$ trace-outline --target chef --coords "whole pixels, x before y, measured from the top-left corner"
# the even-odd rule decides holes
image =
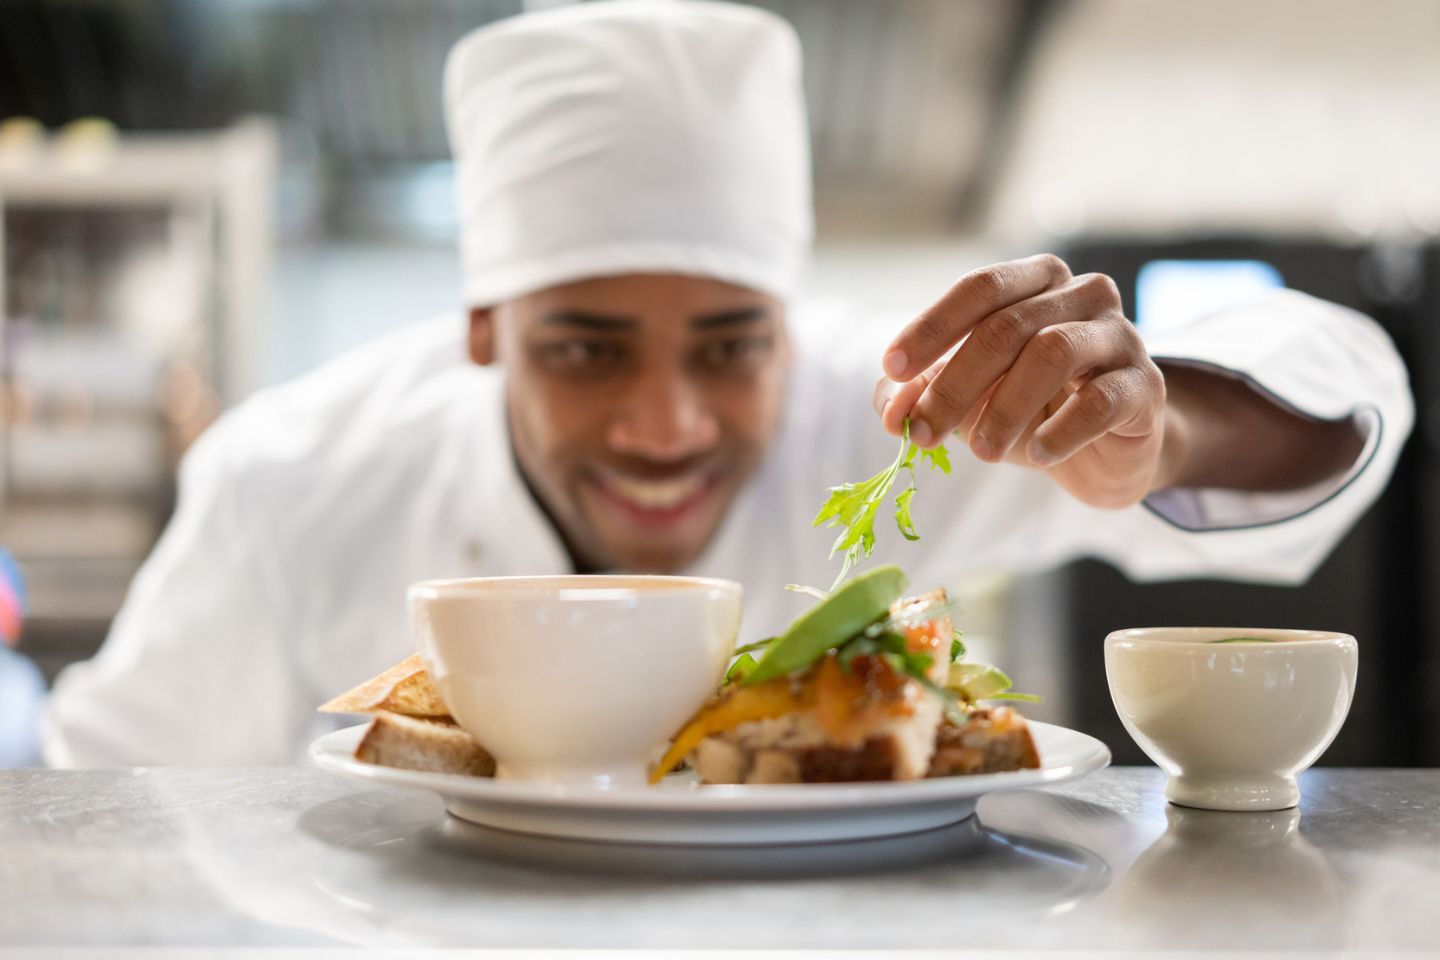
[[[835,532],[810,528],[828,486],[866,478],[894,460],[905,423],[921,446],[948,445],[953,474],[921,471],[912,513],[922,541],[906,542],[882,511],[873,562],[898,561],[925,588],[984,571],[1037,569],[1082,556],[1100,557],[1141,579],[1206,575],[1300,583],[1384,487],[1413,418],[1405,371],[1387,337],[1366,317],[1286,290],[1143,341],[1124,315],[1114,283],[1043,254],[966,271],[909,322],[867,321],[795,302],[811,239],[810,187],[798,41],[783,20],[757,9],[720,3],[623,0],[579,5],[498,22],[461,39],[446,63],[444,98],[462,211],[463,311],[386,336],[290,384],[260,392],[225,415],[185,457],[177,513],[133,584],[100,655],[63,673],[48,709],[45,751],[54,765],[265,764],[292,761],[310,736],[316,704],[409,654],[403,591],[420,578],[630,570],[727,576],[745,585],[744,640],[776,633],[805,603],[785,583],[831,584],[839,563],[826,555]]]

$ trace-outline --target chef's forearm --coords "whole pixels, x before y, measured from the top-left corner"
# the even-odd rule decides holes
[[[1341,473],[1353,464],[1364,446],[1364,435],[1353,421],[1316,421],[1294,414],[1238,380],[1198,369],[1161,363],[1167,389],[1165,441],[1153,490],[1171,487],[1208,487],[1261,491],[1275,491],[1302,488]]]

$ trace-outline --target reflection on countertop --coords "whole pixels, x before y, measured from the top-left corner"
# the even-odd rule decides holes
[[[154,769],[0,774],[0,943],[15,945],[304,945],[340,943],[382,946],[935,948],[1065,950],[1272,948],[1432,950],[1440,935],[1433,891],[1440,888],[1440,771],[1316,770],[1305,775],[1302,809],[1271,814],[1230,814],[1185,810],[1164,804],[1162,775],[1153,769],[1115,768],[1054,789],[987,795],[976,818],[948,828],[884,840],[769,849],[649,848],[527,837],[451,821],[431,794],[357,785],[310,769]]]
[[[1299,809],[1264,812],[1228,813],[1166,805],[1167,831],[1140,855],[1118,884],[1110,904],[1112,945],[1129,948],[1162,948],[1179,942],[1194,950],[1235,946],[1238,931],[1243,931],[1246,946],[1257,949],[1338,949],[1354,943],[1345,891],[1329,861],[1301,834]],[[1223,914],[1196,907],[1223,903]]]

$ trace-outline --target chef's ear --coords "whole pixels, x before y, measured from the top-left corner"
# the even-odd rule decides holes
[[[478,365],[487,366],[495,362],[494,333],[494,310],[490,307],[476,307],[471,309],[469,316],[468,350],[471,360]]]

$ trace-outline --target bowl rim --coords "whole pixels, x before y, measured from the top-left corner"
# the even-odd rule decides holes
[[[1358,645],[1356,638],[1350,633],[1297,628],[1205,626],[1160,626],[1122,628],[1107,635],[1104,643],[1105,647],[1155,647],[1159,646],[1214,650],[1218,641],[1229,636],[1253,636],[1272,641],[1261,644],[1242,643],[1221,645],[1228,652],[1242,652],[1287,649],[1325,645],[1341,647],[1353,647]],[[1184,633],[1197,632],[1217,635],[1209,638],[1184,638],[1156,636],[1168,632]]]
[[[738,581],[708,577],[644,574],[561,574],[557,575],[519,575],[428,579],[410,583],[406,595],[411,598],[461,597],[512,597],[525,595],[584,602],[631,600],[647,595],[645,584],[661,585],[664,589],[648,596],[699,596],[731,593],[743,596],[743,586]],[[488,590],[483,588],[507,586],[519,589]]]

